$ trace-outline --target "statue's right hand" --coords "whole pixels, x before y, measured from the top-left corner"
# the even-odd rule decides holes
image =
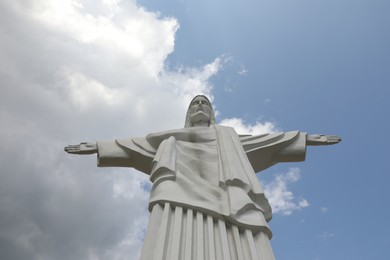
[[[74,154],[90,154],[97,153],[97,145],[93,143],[83,142],[78,145],[69,145],[64,148],[64,149],[67,153]]]

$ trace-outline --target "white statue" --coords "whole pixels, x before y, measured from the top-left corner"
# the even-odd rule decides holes
[[[66,146],[65,151],[74,154],[88,154],[97,153],[99,167],[132,167],[149,175],[153,185],[149,202],[150,218],[141,256],[142,260],[151,259],[195,259],[221,259],[225,260],[244,259],[255,259],[268,260],[275,259],[269,242],[272,234],[267,222],[271,220],[272,214],[271,208],[258,181],[255,173],[281,162],[304,161],[307,145],[325,145],[336,144],[341,140],[338,136],[310,135],[297,131],[259,135],[255,136],[247,135],[240,136],[230,127],[216,125],[214,113],[210,102],[207,97],[200,95],[191,100],[186,117],[185,128],[150,134],[145,137],[113,140]]]

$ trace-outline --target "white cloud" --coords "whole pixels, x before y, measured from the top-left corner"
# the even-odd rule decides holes
[[[141,69],[144,73],[148,73],[152,76],[156,77],[161,70],[165,59],[173,51],[174,41],[174,34],[178,28],[178,22],[172,18],[168,18],[160,19],[157,13],[148,12],[143,9],[132,4],[127,4],[126,9],[119,6],[120,1],[95,1],[88,9],[84,7],[84,3],[88,5],[88,1],[73,1],[69,0],[61,1],[39,0],[37,1],[12,1],[12,6],[20,13],[30,18],[35,22],[54,33],[61,33],[68,37],[88,46],[101,48],[111,53],[111,55],[123,56],[131,59],[133,64]]]
[[[242,75],[246,75],[248,72],[244,65],[242,65],[241,64],[240,69],[237,73],[242,76]]]
[[[265,193],[271,205],[272,209],[274,213],[279,213],[285,215],[291,215],[295,211],[310,206],[307,200],[303,198],[298,200],[294,197],[293,192],[289,190],[289,184],[298,181],[300,178],[300,172],[298,168],[290,168],[288,172],[280,175],[276,176],[274,180],[268,183],[265,183],[264,186]]]
[[[63,151],[64,146],[74,143],[141,135],[151,132],[183,126],[185,113],[190,98],[195,94],[203,93],[210,95],[212,87],[208,80],[222,68],[224,58],[217,58],[204,66],[179,70],[169,70],[163,66],[169,54],[173,52],[176,31],[179,25],[175,19],[144,10],[131,1],[104,0],[100,1],[0,0],[0,22],[6,29],[0,31],[0,77],[2,84],[0,91],[0,119],[2,123],[0,145],[0,199],[1,259],[138,259],[148,215],[147,204],[149,193],[145,189],[149,182],[147,176],[132,170],[96,168],[96,156],[70,156]]]
[[[177,94],[183,98],[187,105],[194,95],[202,93],[210,97],[211,101],[212,101],[211,91],[212,87],[209,82],[209,79],[217,73],[222,67],[226,59],[222,56],[217,58],[211,63],[207,64],[200,68],[179,68],[173,71],[162,71],[160,78],[160,83],[170,88]]]
[[[325,207],[322,207],[321,206],[320,211],[322,214],[326,214],[328,212],[329,208]]]
[[[64,68],[58,72],[59,76],[63,78],[63,80],[67,82],[66,87],[68,91],[70,101],[72,102],[74,106],[82,110],[95,107],[99,105],[108,107],[123,104],[125,101],[121,92],[117,89],[113,89],[106,86],[99,82],[94,79],[88,77],[82,73],[66,68]]]
[[[238,118],[231,118],[229,119],[223,119],[219,124],[223,125],[228,126],[234,127],[237,133],[242,134],[250,134],[254,135],[257,134],[261,134],[275,132],[276,128],[274,124],[270,122],[266,122],[262,123],[261,122],[257,122],[253,125],[249,124],[245,124],[242,119]]]

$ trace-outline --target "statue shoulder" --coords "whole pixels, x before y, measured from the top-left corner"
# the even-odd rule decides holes
[[[147,140],[145,137],[136,137],[134,138],[118,139],[117,138],[116,143],[123,148],[126,149],[138,152],[143,154],[145,152],[151,154],[155,154],[156,150]]]

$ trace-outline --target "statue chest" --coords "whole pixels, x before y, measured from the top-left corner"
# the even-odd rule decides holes
[[[176,164],[177,170],[181,172],[185,176],[191,175],[195,177],[196,176],[208,181],[209,184],[213,184],[218,186],[219,178],[219,170],[218,165],[219,159],[218,155],[217,144],[215,140],[211,141],[198,143],[182,141],[176,141]]]

